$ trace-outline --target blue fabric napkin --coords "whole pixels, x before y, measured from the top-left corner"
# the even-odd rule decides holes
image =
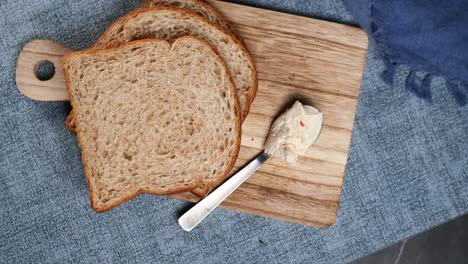
[[[418,96],[430,100],[431,96],[430,85],[434,75],[441,76],[446,79],[449,92],[454,96],[459,104],[463,105],[467,104],[468,84],[468,1],[462,0],[441,1],[437,0],[343,0],[360,24],[376,42],[382,51],[386,64],[386,69],[381,76],[387,84],[392,85],[395,73],[399,65],[407,65],[411,70],[406,80],[407,89]]]

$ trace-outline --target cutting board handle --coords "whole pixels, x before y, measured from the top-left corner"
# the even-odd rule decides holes
[[[54,42],[46,40],[33,40],[24,46],[19,55],[16,67],[16,82],[18,90],[25,96],[31,99],[41,101],[67,101],[69,100],[60,60],[62,56],[73,51]],[[45,72],[41,69],[48,69],[49,76],[40,73]]]

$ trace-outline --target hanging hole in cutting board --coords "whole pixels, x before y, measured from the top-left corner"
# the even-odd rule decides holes
[[[41,81],[47,81],[51,79],[52,79],[55,74],[55,67],[53,63],[51,61],[47,60],[43,60],[39,62],[38,62],[35,67],[34,70],[35,77]]]

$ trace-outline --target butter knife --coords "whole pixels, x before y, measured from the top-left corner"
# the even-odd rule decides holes
[[[232,193],[256,171],[268,160],[269,156],[268,154],[264,152],[258,156],[242,169],[234,175],[210,194],[207,196],[179,218],[178,223],[185,231],[190,232],[194,228],[217,207]]]

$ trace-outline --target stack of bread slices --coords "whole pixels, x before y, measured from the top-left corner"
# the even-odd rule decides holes
[[[165,195],[189,191],[202,198],[228,177],[239,152],[241,137],[241,125],[248,113],[257,91],[257,80],[254,62],[243,42],[220,13],[207,3],[199,0],[147,0],[142,3],[142,7],[123,16],[110,26],[94,45],[87,50],[66,55],[62,60],[69,96],[73,109],[67,120],[67,127],[76,134],[81,148],[83,163],[90,194],[91,207],[99,212],[108,210],[142,193]]]

